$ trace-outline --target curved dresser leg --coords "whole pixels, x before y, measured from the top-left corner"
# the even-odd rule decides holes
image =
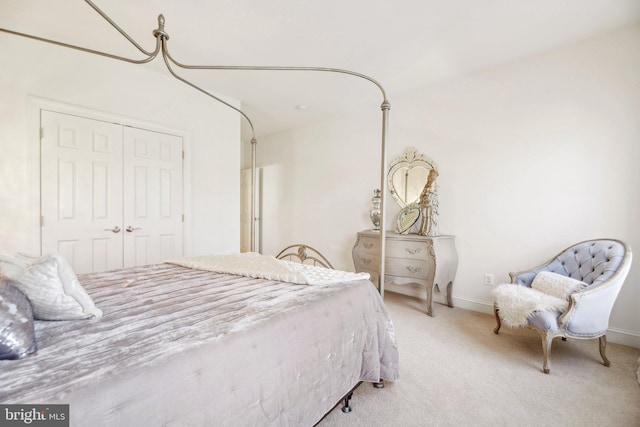
[[[452,297],[452,282],[449,282],[447,286],[446,287],[446,299],[448,307],[453,308]]]
[[[426,300],[427,309],[426,314],[432,317],[433,317],[433,310],[432,306],[433,294],[433,287],[431,287],[427,286],[427,302]]]
[[[606,345],[607,341],[606,339],[606,335],[603,335],[599,337],[599,348],[600,354],[603,360],[604,365],[608,367],[610,366],[610,362],[607,358],[605,352],[606,354]]]
[[[494,314],[496,319],[497,325],[495,329],[493,330],[495,334],[498,334],[501,327],[501,320],[498,313],[498,309],[495,303],[494,305]]]

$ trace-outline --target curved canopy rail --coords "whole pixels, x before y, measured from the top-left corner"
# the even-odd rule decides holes
[[[183,69],[206,70],[278,71],[306,71],[339,73],[354,76],[368,81],[376,85],[383,95],[383,101],[381,105],[382,115],[381,170],[380,188],[381,186],[380,245],[381,250],[380,271],[378,289],[384,297],[385,247],[385,227],[386,197],[387,182],[386,178],[387,154],[387,142],[390,105],[383,86],[371,77],[350,70],[322,67],[268,66],[227,66],[205,65],[185,65],[175,60],[169,53],[167,46],[169,35],[165,31],[165,19],[163,15],[158,15],[158,28],[152,32],[157,41],[154,51],[147,51],[141,46],[90,0],[83,0],[90,6],[146,57],[142,59],[133,59],[103,52],[2,28],[0,31],[19,36],[114,59],[135,64],[142,64],[150,62],[161,52],[165,64],[170,74],[178,80],[236,111],[248,122],[252,133],[251,144],[252,148],[251,161],[251,251],[255,251],[255,190],[256,168],[256,141],[254,125],[251,120],[243,111],[178,75],[172,68],[171,64]]]

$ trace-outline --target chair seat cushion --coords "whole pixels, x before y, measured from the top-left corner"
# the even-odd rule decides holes
[[[537,312],[549,312],[555,315],[555,320],[560,313],[565,311],[568,305],[567,301],[525,286],[510,284],[502,284],[495,287],[493,291],[494,299],[500,317],[502,321],[506,326],[513,327],[527,326],[529,323],[529,318]],[[545,321],[544,315],[541,319]]]
[[[562,313],[555,311],[536,311],[529,316],[527,320],[528,324],[537,328],[544,331],[548,331],[554,333],[559,329],[558,323],[558,319]]]

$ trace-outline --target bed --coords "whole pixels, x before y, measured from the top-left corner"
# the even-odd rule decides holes
[[[0,404],[69,404],[71,426],[189,425],[278,426],[310,426],[315,424],[361,382],[394,381],[398,379],[398,356],[392,322],[374,285],[369,280],[353,280],[343,283],[303,285],[276,280],[209,271],[170,263],[81,275],[79,281],[103,314],[101,318],[57,321],[35,321],[38,353],[19,360],[0,360]]]
[[[398,380],[398,356],[392,323],[382,301],[384,282],[374,284],[366,279],[327,284],[297,285],[281,278],[255,277],[165,263],[80,276],[80,282],[103,317],[90,319],[35,321],[35,335],[38,351],[19,360],[0,360],[0,404],[69,404],[71,425],[112,426],[151,425],[309,426],[315,424],[362,381]],[[155,50],[145,50],[90,0],[84,1],[142,53],[143,59],[128,58],[1,28],[2,32],[133,64],[145,64],[161,56],[170,74],[192,88],[238,112],[251,127],[251,217],[255,218],[256,137],[252,122],[244,112],[177,74],[172,68],[206,70],[325,72],[349,75],[373,83],[382,95],[381,186],[381,223],[385,223],[386,149],[390,105],[383,87],[371,77],[349,70],[325,67],[185,65],[174,60],[168,52],[164,15],[158,16],[158,27],[153,31]],[[384,277],[385,229],[380,230],[380,277]],[[255,250],[255,223],[251,220],[251,249]]]

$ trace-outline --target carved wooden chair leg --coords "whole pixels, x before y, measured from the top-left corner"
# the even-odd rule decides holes
[[[543,355],[543,372],[548,375],[550,371],[549,361],[549,357],[551,349],[552,342],[554,337],[551,333],[547,332],[541,332],[542,339]]]
[[[607,341],[606,339],[606,335],[603,335],[599,337],[599,348],[600,354],[603,360],[604,365],[608,367],[610,366],[610,362],[607,358],[605,353],[606,351],[606,345]]]
[[[498,334],[501,327],[501,321],[498,313],[498,309],[496,305],[494,303],[494,314],[496,319],[497,325],[495,329],[493,330],[495,334]]]

